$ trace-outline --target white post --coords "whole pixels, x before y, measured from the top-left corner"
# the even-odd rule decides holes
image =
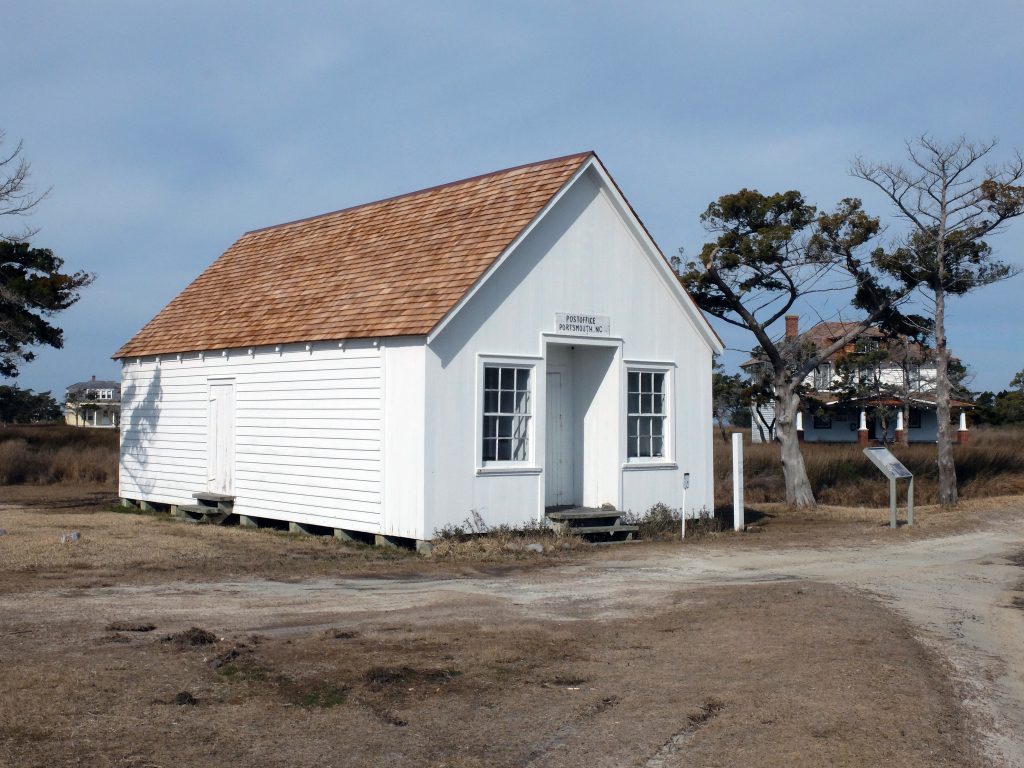
[[[867,419],[866,410],[862,409],[859,416],[859,430],[864,431],[868,430],[866,418]]]
[[[963,432],[968,430],[967,424],[966,413],[965,411],[961,411],[959,415],[959,431]]]
[[[733,472],[733,498],[734,520],[734,531],[740,531],[744,529],[744,492],[743,469],[743,434],[738,432],[733,434],[732,440]]]
[[[796,418],[796,431],[804,431],[803,420],[803,416],[802,411],[797,411]]]
[[[687,514],[686,497],[689,486],[690,474],[688,473],[684,473],[683,482],[683,496],[681,520],[681,538],[685,539],[686,531],[686,518]]]
[[[904,429],[904,425],[903,410],[901,407],[897,412],[897,417],[896,430],[902,432]]]

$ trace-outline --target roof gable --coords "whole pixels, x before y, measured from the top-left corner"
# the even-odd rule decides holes
[[[588,152],[504,170],[324,215],[246,233],[115,354],[114,358],[293,342],[428,334],[544,209],[593,154]]]
[[[591,151],[568,182],[552,197],[529,225],[522,230],[519,234],[470,287],[462,297],[440,320],[427,337],[430,343],[442,333],[445,327],[472,298],[475,292],[500,269],[501,265],[526,238],[549,210],[554,207],[577,179],[589,172],[604,191],[613,209],[634,238],[641,251],[646,255],[668,291],[674,298],[699,335],[713,352],[720,353],[724,350],[723,342],[686,290],[667,258],[653,239],[646,227],[596,154]]]

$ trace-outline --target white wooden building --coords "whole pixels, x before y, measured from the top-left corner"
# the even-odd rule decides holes
[[[857,443],[865,445],[883,442],[934,443],[939,436],[936,409],[937,366],[933,352],[906,338],[889,338],[880,329],[871,327],[856,343],[852,343],[810,372],[803,381],[803,405],[797,413],[795,427],[800,440],[810,443]],[[786,315],[786,339],[820,349],[827,348],[851,329],[852,323],[822,321],[800,334],[798,315]],[[860,370],[858,374],[868,390],[873,389],[874,395],[856,398],[845,395],[840,366],[845,355],[859,350],[886,349],[888,357]],[[751,407],[751,438],[753,443],[770,442],[776,438],[776,414],[774,400]],[[969,402],[955,398],[951,402],[959,417],[958,442],[968,444],[967,411],[974,407]],[[769,369],[765,359],[754,357],[740,365],[752,379]],[[888,417],[885,424],[879,414],[883,410]],[[904,425],[904,406],[907,410],[908,423]]]
[[[230,496],[239,516],[421,540],[476,513],[490,526],[541,520],[549,507],[602,506],[642,512],[659,502],[681,509],[687,474],[686,514],[712,509],[711,357],[722,344],[679,283],[669,265],[595,154],[587,153],[524,166],[246,234],[117,352],[123,371],[120,494],[127,499],[172,505],[189,504],[197,491]]]

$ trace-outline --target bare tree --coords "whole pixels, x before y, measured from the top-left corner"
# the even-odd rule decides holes
[[[23,144],[20,140],[8,154],[0,149],[0,216],[23,216],[31,212],[33,208],[48,195],[49,190],[36,194],[29,185],[31,169],[29,162],[22,155]],[[14,235],[0,232],[0,239],[27,241],[36,231],[26,227],[20,234]],[[0,128],[0,148],[4,145],[6,133]]]
[[[17,377],[20,364],[35,359],[31,347],[42,345],[58,348],[63,347],[63,330],[48,321],[52,316],[73,305],[80,298],[80,290],[92,282],[95,276],[83,271],[63,273],[64,262],[49,249],[32,247],[28,241],[36,232],[27,226],[19,235],[0,232],[0,377]],[[29,186],[30,166],[22,155],[22,145],[20,141],[10,154],[0,153],[0,216],[22,217],[31,212],[47,193],[35,194]],[[0,146],[5,135],[0,130]]]
[[[1014,275],[1017,270],[992,258],[991,249],[982,238],[999,231],[1008,220],[1024,214],[1024,159],[1018,150],[1012,159],[1000,165],[987,164],[997,142],[972,143],[962,136],[950,143],[938,143],[925,134],[906,143],[906,164],[869,163],[859,156],[852,163],[851,174],[872,183],[892,201],[899,216],[909,223],[911,230],[902,247],[878,262],[881,267],[907,284],[917,286],[929,302],[933,319],[937,374],[936,388],[938,431],[939,500],[943,505],[953,505],[958,500],[950,412],[951,387],[949,375],[950,356],[945,325],[947,297],[964,294]]]

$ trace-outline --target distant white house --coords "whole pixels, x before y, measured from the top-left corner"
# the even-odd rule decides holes
[[[811,443],[859,443],[865,445],[875,442],[936,442],[938,434],[935,393],[937,376],[935,358],[917,344],[903,340],[900,344],[889,347],[889,359],[857,374],[874,382],[877,395],[851,399],[843,390],[839,367],[843,357],[856,351],[857,344],[850,344],[812,371],[804,381],[804,408],[798,413],[796,428],[801,440]],[[786,319],[786,337],[821,349],[831,345],[852,327],[848,322],[820,322],[801,334],[798,315],[788,315]],[[769,441],[775,438],[775,407],[770,401],[752,408],[751,436],[754,443]],[[960,443],[968,441],[966,414],[973,404],[962,400],[953,400],[951,404],[960,414]],[[857,343],[862,347],[893,344],[878,329],[870,328]],[[758,368],[767,364],[754,356],[740,366],[751,376],[756,376]],[[891,414],[884,424],[879,414],[882,409]],[[909,416],[904,425],[904,405]]]
[[[64,422],[73,426],[111,428],[116,428],[120,422],[121,381],[97,380],[94,374],[89,381],[78,382],[71,385],[65,390],[64,407]]]
[[[687,476],[686,514],[712,508],[711,359],[722,345],[595,154],[586,153],[501,171],[358,207],[247,233],[115,354],[124,371],[120,493],[127,499],[182,506],[200,491],[231,497],[237,515],[422,540],[475,514],[489,526],[540,521],[551,508],[612,506],[640,513],[659,501],[681,509]]]

